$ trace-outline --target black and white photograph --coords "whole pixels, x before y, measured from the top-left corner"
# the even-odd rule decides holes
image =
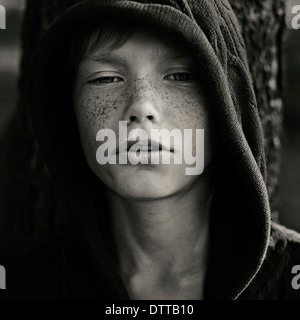
[[[198,314],[197,302],[204,300],[300,300],[300,0],[0,0],[0,300],[102,300],[101,317],[129,316],[137,319],[157,315],[190,316]]]

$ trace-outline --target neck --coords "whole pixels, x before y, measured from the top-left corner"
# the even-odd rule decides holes
[[[138,272],[149,269],[154,270],[161,274],[165,272],[174,275],[188,274],[205,269],[208,244],[208,223],[211,200],[213,195],[213,186],[209,171],[199,178],[197,182],[184,192],[163,199],[151,200],[133,200],[123,199],[113,193],[109,194],[111,226],[115,251],[120,272],[128,276],[128,272]]]

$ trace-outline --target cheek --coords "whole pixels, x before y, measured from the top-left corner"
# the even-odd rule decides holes
[[[167,106],[166,111],[166,116],[171,117],[176,125],[178,127],[182,129],[193,129],[200,128],[206,129],[209,121],[208,116],[208,107],[202,92],[195,91],[191,92],[184,90],[181,92],[176,91],[165,95],[165,105]]]
[[[216,136],[212,116],[209,107],[209,102],[208,102],[204,92],[200,91],[189,92],[185,90],[185,92],[176,92],[168,95],[167,104],[168,107],[166,116],[171,115],[174,122],[173,125],[181,129],[193,129],[193,134],[191,142],[192,145],[193,155],[199,154],[203,147],[205,158],[205,163],[208,164],[214,156],[216,144]],[[195,129],[204,129],[204,141],[200,140],[196,141]],[[198,147],[198,154],[196,151]]]
[[[75,103],[75,110],[78,124],[87,127],[99,127],[99,129],[106,127],[111,123],[117,112],[117,97],[112,97],[109,95],[100,95],[96,93],[91,90],[87,90],[82,94],[80,95]]]
[[[125,101],[126,97],[121,93],[112,95],[110,94],[100,94],[91,89],[87,89],[77,96],[74,100],[75,112],[77,121],[82,144],[85,154],[89,159],[93,158],[94,159],[96,155],[96,151],[99,146],[99,142],[96,141],[96,135],[99,130],[109,128],[117,132],[118,128],[118,122],[122,113],[122,101]]]

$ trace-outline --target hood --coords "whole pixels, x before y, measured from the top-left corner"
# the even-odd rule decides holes
[[[158,0],[154,1],[140,0],[103,0],[93,1],[71,1],[66,10],[60,13],[54,23],[46,30],[37,47],[33,57],[29,73],[27,101],[36,135],[50,173],[71,214],[78,233],[97,270],[99,279],[108,299],[128,299],[128,295],[114,264],[103,229],[96,212],[105,211],[105,198],[94,201],[92,186],[96,185],[95,178],[88,168],[82,153],[78,148],[78,135],[75,123],[75,117],[71,112],[71,98],[64,92],[70,92],[70,82],[61,72],[66,64],[68,46],[79,31],[92,21],[100,21],[111,16],[141,23],[174,33],[177,38],[187,46],[202,69],[207,83],[207,88],[221,144],[219,155],[221,164],[214,176],[218,180],[210,224],[211,232],[211,243],[209,265],[205,288],[205,299],[236,299],[247,287],[259,270],[265,257],[269,241],[270,223],[270,211],[266,183],[263,135],[244,45],[237,21],[227,0],[214,1],[210,0]]]

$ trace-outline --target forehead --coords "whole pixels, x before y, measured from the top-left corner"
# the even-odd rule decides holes
[[[184,45],[178,41],[171,43],[167,35],[157,35],[157,33],[142,29],[134,32],[129,35],[117,44],[113,45],[117,38],[110,37],[110,41],[106,42],[99,40],[95,43],[94,47],[86,57],[89,60],[103,60],[109,56],[115,55],[133,60],[141,56],[157,63],[167,60],[174,60],[181,59],[192,60],[191,54],[184,49]],[[120,34],[114,36],[122,36],[120,29]]]

